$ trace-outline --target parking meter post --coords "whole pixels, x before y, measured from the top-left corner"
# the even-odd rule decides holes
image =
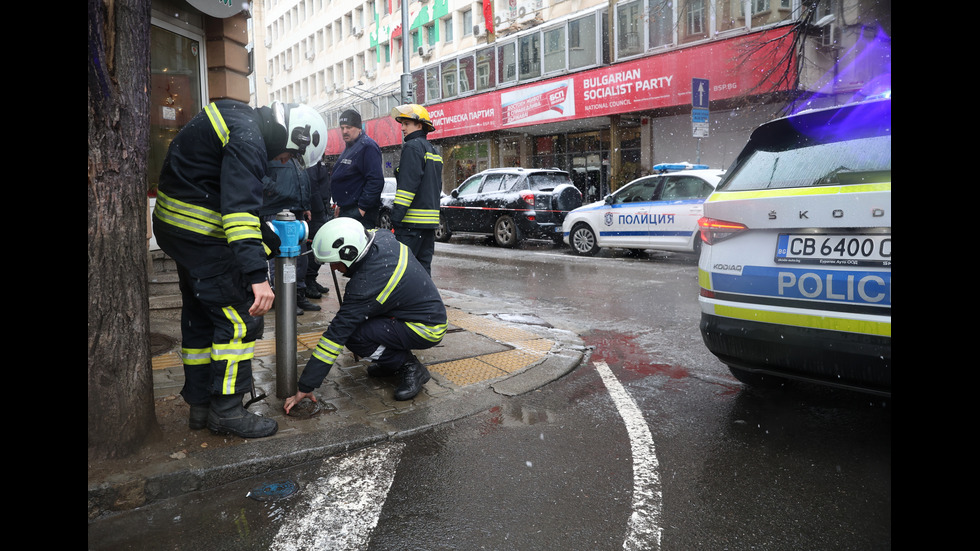
[[[276,259],[275,272],[276,297],[275,304],[276,326],[275,332],[276,350],[276,396],[283,399],[294,395],[297,391],[297,322],[296,318],[297,298],[296,267],[298,257],[300,253],[300,244],[307,236],[307,227],[305,221],[297,221],[290,211],[282,211],[276,215],[273,226],[281,241],[280,254]]]

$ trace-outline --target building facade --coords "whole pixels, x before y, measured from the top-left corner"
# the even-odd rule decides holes
[[[392,175],[401,147],[401,132],[388,113],[403,100],[405,81],[413,100],[426,106],[437,129],[429,137],[444,156],[444,192],[477,171],[498,166],[558,167],[569,171],[587,199],[597,199],[662,162],[695,162],[726,169],[755,127],[796,105],[823,106],[876,94],[890,79],[890,2],[863,0],[661,0],[414,0],[407,2],[409,27],[404,33],[400,0],[256,0],[247,10],[225,20],[197,12],[205,4],[228,4],[218,0],[154,0],[155,31],[200,27],[204,55],[189,53],[194,47],[175,45],[168,35],[165,46],[208,77],[185,86],[207,87],[201,98],[240,97],[246,87],[253,106],[279,101],[308,103],[322,113],[330,130],[327,155],[339,155],[344,146],[336,123],[340,112],[351,107],[361,112],[366,132],[382,146],[385,175]],[[167,13],[191,13],[175,22]],[[404,46],[410,55],[407,71],[403,63]],[[155,38],[151,58],[162,47]],[[236,32],[247,24],[246,37]]]

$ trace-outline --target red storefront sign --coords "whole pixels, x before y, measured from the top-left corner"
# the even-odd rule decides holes
[[[718,100],[790,88],[790,79],[779,78],[795,71],[795,66],[786,67],[787,60],[794,65],[797,60],[792,52],[792,28],[787,26],[656,55],[569,75],[426,106],[436,130],[428,135],[429,140],[546,123],[641,111],[672,106],[691,104],[691,78],[705,78],[711,81],[711,99]],[[399,125],[389,117],[368,121],[368,134],[383,147],[402,143]],[[332,130],[327,154],[339,154],[343,149],[343,140],[335,140]]]

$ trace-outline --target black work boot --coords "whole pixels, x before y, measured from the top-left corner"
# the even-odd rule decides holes
[[[212,395],[207,422],[208,429],[218,435],[231,434],[244,438],[257,438],[270,436],[276,433],[279,427],[275,420],[262,417],[245,410],[242,404],[243,393],[234,395]]]
[[[205,429],[210,409],[210,404],[193,405],[190,405],[189,426],[190,430],[196,430]]]
[[[420,363],[414,355],[410,355],[408,360],[400,367],[399,372],[401,379],[399,386],[395,389],[394,396],[396,400],[402,401],[409,400],[416,396],[426,382],[430,380],[430,374],[424,365]]]
[[[317,299],[322,298],[321,292],[314,286],[307,283],[304,293],[307,298]]]
[[[304,292],[301,289],[297,294],[297,306],[301,309],[307,311],[320,311],[321,307],[309,301]]]
[[[400,368],[396,367],[384,367],[373,361],[366,369],[368,376],[373,377],[389,377],[398,374]]]

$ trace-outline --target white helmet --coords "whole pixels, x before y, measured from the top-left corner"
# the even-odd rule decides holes
[[[340,262],[349,267],[363,258],[375,236],[375,232],[367,232],[362,224],[355,219],[347,217],[338,217],[330,220],[318,230],[312,244],[312,251],[317,261],[323,264]]]
[[[327,129],[323,117],[312,108],[304,104],[292,103],[283,103],[277,101],[270,105],[276,119],[287,131],[286,150],[300,154],[306,166],[311,166],[322,158],[326,148],[327,138]]]

